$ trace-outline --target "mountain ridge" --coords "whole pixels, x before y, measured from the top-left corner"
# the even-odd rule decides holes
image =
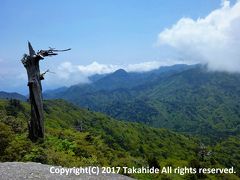
[[[10,92],[0,91],[0,99],[16,99],[24,101],[28,100],[27,99],[27,97],[16,92]]]
[[[104,77],[91,85],[79,86],[75,86],[71,87],[62,94],[57,94],[55,97],[64,99],[92,110],[105,113],[117,119],[138,122],[142,122],[148,125],[156,127],[163,127],[182,132],[197,134],[201,136],[205,136],[210,135],[211,139],[226,137],[230,134],[239,134],[239,130],[240,112],[238,107],[240,102],[240,78],[240,74],[231,74],[220,72],[209,72],[204,66],[197,65],[174,71],[168,71],[152,76],[155,73],[149,73],[152,75],[143,78],[151,80],[140,84],[131,84],[132,81],[142,78],[142,74],[134,80],[123,83],[117,83],[111,87],[106,86],[112,82],[107,78],[113,76],[113,73]],[[114,79],[115,82],[122,82],[121,78]],[[205,131],[202,130],[205,125]],[[98,83],[107,80],[103,83]]]

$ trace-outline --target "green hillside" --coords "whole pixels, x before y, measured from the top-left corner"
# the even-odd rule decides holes
[[[115,85],[119,76],[108,78],[106,76],[91,85],[79,86],[74,86],[61,93],[56,95],[56,97],[68,100],[76,104],[90,109],[96,111],[105,113],[117,119],[137,122],[141,122],[154,127],[161,127],[171,129],[175,131],[198,135],[213,142],[216,139],[226,138],[230,135],[239,135],[240,131],[240,74],[231,74],[220,72],[209,72],[203,67],[198,66],[178,72],[152,74],[152,81],[146,81],[142,84],[131,88],[125,88],[128,81],[126,81],[122,88],[120,83],[118,88],[110,90],[106,89],[102,89],[98,90],[94,88],[94,84],[101,82],[102,85],[112,84],[108,81],[114,79]],[[120,78],[121,82],[128,75],[124,72],[124,76]]]
[[[203,159],[199,156],[199,141],[195,138],[177,133],[164,129],[158,129],[135,123],[122,122],[113,119],[100,113],[95,113],[82,109],[60,100],[44,101],[44,107],[46,122],[46,138],[44,142],[33,143],[27,139],[27,120],[29,117],[30,108],[28,104],[14,100],[7,101],[2,99],[0,102],[0,161],[34,161],[49,164],[67,166],[73,167],[94,165],[103,166],[123,166],[134,167],[148,166],[161,167],[169,165],[174,167],[181,166],[181,167],[188,166],[219,167],[230,167],[234,164],[239,173],[239,138],[233,137],[226,141],[221,142],[215,147],[207,147],[207,151],[213,151],[213,154]],[[161,177],[167,179],[175,179],[190,178],[190,175],[183,176],[177,175],[161,175]],[[160,175],[134,175],[134,177],[144,179],[159,179]],[[237,177],[233,175],[217,175],[216,177],[212,176],[208,176],[205,178],[225,178],[236,179]],[[192,176],[199,177],[204,177],[202,174]],[[231,146],[224,146],[228,144]]]

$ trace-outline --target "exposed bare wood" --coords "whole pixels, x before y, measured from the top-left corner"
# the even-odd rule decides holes
[[[29,128],[29,138],[34,142],[38,140],[39,139],[44,139],[44,120],[43,107],[42,86],[40,81],[44,79],[44,74],[45,74],[50,70],[48,70],[42,74],[40,74],[39,61],[44,59],[44,57],[49,56],[56,55],[58,54],[54,52],[63,51],[67,51],[71,49],[61,50],[54,50],[56,49],[42,50],[37,53],[37,55],[32,47],[30,42],[28,42],[29,54],[30,55],[24,54],[24,55],[22,59],[22,62],[27,71],[28,78],[29,94],[29,98],[31,105],[31,118],[28,124]]]

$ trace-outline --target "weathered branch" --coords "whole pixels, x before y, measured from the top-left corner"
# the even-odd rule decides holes
[[[44,139],[44,121],[43,106],[42,89],[41,80],[43,80],[45,74],[50,71],[48,70],[44,72],[45,73],[40,74],[39,61],[45,57],[45,56],[49,56],[56,55],[58,54],[53,52],[57,51],[66,51],[71,49],[61,50],[56,50],[52,49],[48,50],[42,50],[40,51],[36,54],[30,43],[28,41],[29,55],[25,54],[24,55],[22,59],[22,62],[27,71],[28,76],[29,96],[30,101],[31,105],[31,118],[28,124],[29,126],[29,138],[34,142],[38,140],[39,139]]]
[[[56,50],[53,48],[48,49],[50,50],[42,50],[38,51],[37,55],[39,55],[41,57],[51,56],[58,55],[56,52],[62,52],[71,50],[71,48],[66,49],[62,50]]]

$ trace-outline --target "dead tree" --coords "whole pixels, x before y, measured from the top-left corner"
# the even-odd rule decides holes
[[[28,124],[29,132],[29,138],[34,142],[38,140],[39,139],[44,139],[44,121],[43,106],[42,87],[41,82],[44,78],[45,73],[41,74],[40,71],[39,65],[39,61],[44,59],[44,57],[49,56],[57,55],[57,53],[55,52],[62,51],[66,51],[71,49],[61,50],[56,50],[52,48],[48,50],[41,50],[36,53],[35,52],[30,43],[28,41],[29,55],[25,54],[24,55],[22,59],[22,62],[27,71],[28,79],[29,94],[29,98],[31,106],[31,116],[30,120]]]

